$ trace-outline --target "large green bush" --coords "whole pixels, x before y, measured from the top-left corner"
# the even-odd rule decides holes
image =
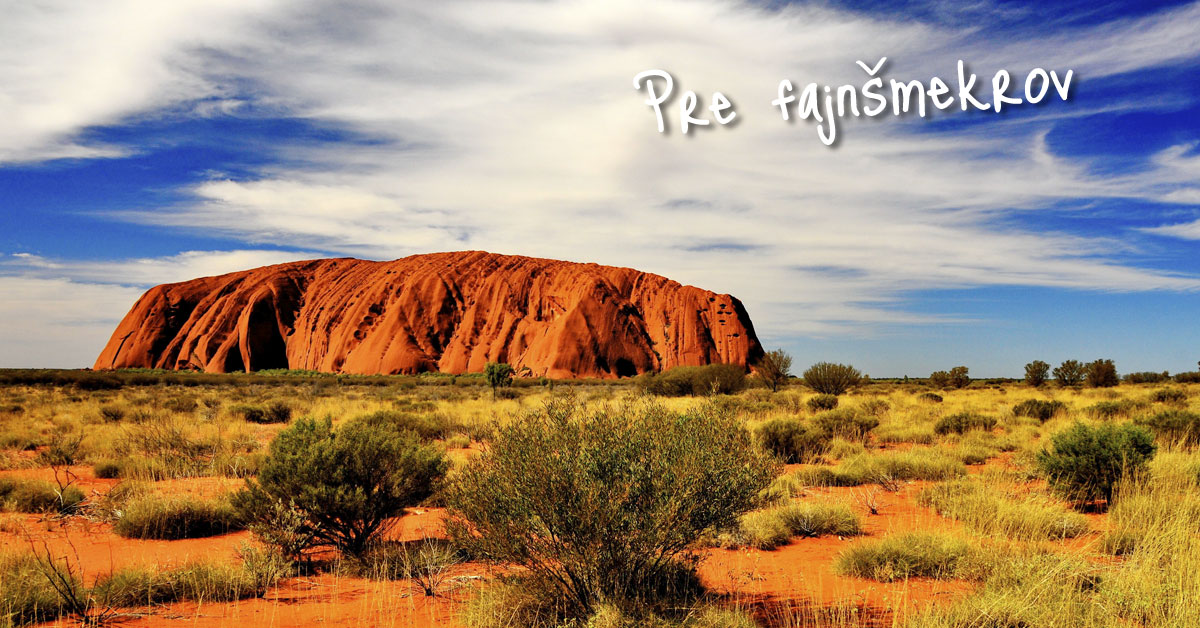
[[[539,410],[529,412],[499,428],[488,450],[472,459],[448,487],[449,532],[470,553],[522,567],[530,580],[544,585],[567,615],[582,617],[602,602],[616,603],[668,594],[664,583],[692,571],[682,560],[704,535],[733,528],[774,476],[775,464],[758,450],[737,418],[711,406],[681,414],[644,402],[590,409],[572,397],[554,397]]]
[[[439,450],[421,444],[416,433],[392,427],[388,423],[364,418],[352,420],[334,432],[331,420],[300,419],[276,437],[256,479],[248,480],[246,488],[234,496],[234,504],[248,523],[270,526],[281,511],[280,504],[290,505],[286,511],[297,515],[311,534],[313,544],[334,547],[346,554],[360,556],[379,536],[391,519],[430,496],[446,470],[446,462]]]
[[[1068,499],[1087,501],[1100,499],[1111,500],[1115,486],[1127,474],[1143,473],[1156,450],[1151,433],[1145,429],[1131,424],[1102,424],[1094,427],[1077,422],[1073,427],[1051,436],[1052,448],[1038,452],[1037,461],[1039,469],[1054,489]]]
[[[805,384],[819,393],[835,395],[841,395],[862,382],[863,376],[857,369],[850,365],[821,362],[812,366],[804,372],[803,377]]]

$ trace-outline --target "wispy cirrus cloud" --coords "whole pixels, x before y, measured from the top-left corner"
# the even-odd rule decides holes
[[[632,266],[741,296],[768,337],[856,332],[881,325],[951,321],[955,316],[905,311],[904,297],[914,291],[981,286],[1023,286],[1116,291],[1196,291],[1200,278],[1139,263],[1140,230],[1078,233],[1060,223],[1039,225],[1038,213],[1060,212],[1062,202],[1099,198],[1192,206],[1200,195],[1193,150],[1183,145],[1159,153],[1136,173],[1098,175],[1089,161],[1056,153],[1045,138],[1063,118],[1105,110],[1177,106],[1130,89],[1089,105],[1044,106],[1023,117],[974,114],[972,125],[936,130],[914,118],[847,121],[837,149],[821,146],[811,125],[783,123],[770,105],[779,79],[860,84],[866,77],[853,62],[889,56],[885,78],[952,77],[960,57],[986,80],[995,69],[1073,68],[1077,85],[1121,74],[1138,86],[1137,72],[1198,62],[1200,3],[1089,26],[1056,26],[1049,32],[996,35],[952,19],[919,21],[799,3],[776,10],[728,0],[383,3],[127,3],[112,14],[145,14],[146,21],[124,45],[75,67],[68,62],[101,42],[117,40],[128,26],[93,9],[18,12],[0,31],[27,44],[0,50],[0,109],[30,123],[0,134],[0,161],[43,159],[54,152],[123,150],[89,144],[84,129],[183,107],[193,115],[238,115],[241,102],[342,129],[373,142],[281,142],[270,147],[280,158],[245,177],[216,176],[186,184],[186,201],[171,207],[110,212],[114,218],[169,230],[318,252],[387,258],[438,250],[478,249]],[[661,136],[630,79],[649,67],[671,70],[682,88],[732,96],[741,117],[737,127]],[[135,259],[104,270],[146,279],[208,269],[190,260],[171,261]],[[76,281],[102,281],[87,265],[41,260]],[[225,261],[257,265],[275,253],[241,253]],[[971,14],[984,21],[1000,8],[983,2]],[[1189,226],[1176,225],[1151,232],[1186,237]],[[26,263],[21,271],[43,279],[50,270]]]

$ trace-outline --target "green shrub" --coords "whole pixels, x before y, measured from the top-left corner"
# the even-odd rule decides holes
[[[120,478],[122,474],[122,470],[121,465],[117,462],[109,460],[97,462],[93,467],[93,473],[96,478],[103,479],[111,479]]]
[[[1132,384],[1160,383],[1172,380],[1168,371],[1162,372],[1139,372],[1126,374],[1123,378],[1125,382]]]
[[[869,432],[879,425],[879,420],[873,416],[859,414],[852,409],[844,409],[825,412],[817,415],[813,418],[813,422],[816,427],[824,432],[831,438],[840,438],[861,441],[865,440]]]
[[[1186,402],[1188,398],[1186,391],[1176,388],[1164,388],[1155,391],[1151,396],[1151,401],[1156,403],[1173,404],[1181,404]]]
[[[493,398],[496,399],[498,389],[508,387],[512,385],[515,370],[511,365],[501,362],[490,362],[486,364],[484,373],[485,378],[492,390]]]
[[[1194,372],[1183,372],[1179,373],[1174,376],[1174,381],[1181,384],[1192,383],[1200,383],[1200,371],[1196,371]]]
[[[1150,416],[1139,417],[1135,420],[1136,424],[1150,428],[1158,437],[1169,443],[1179,443],[1189,447],[1200,443],[1200,414],[1184,410],[1169,410]]]
[[[808,399],[806,404],[810,411],[834,410],[838,405],[838,396],[830,394],[818,394]]]
[[[1114,362],[1108,359],[1099,359],[1086,365],[1084,372],[1087,384],[1092,387],[1113,387],[1118,385],[1120,381]]]
[[[283,402],[276,401],[269,404],[265,410],[265,423],[287,423],[292,419],[293,410],[291,406]]]
[[[836,559],[835,566],[838,573],[887,582],[915,577],[946,579],[957,577],[960,565],[970,558],[972,550],[965,540],[949,535],[924,532],[912,532],[857,543],[842,552]]]
[[[953,434],[964,434],[971,430],[992,430],[997,422],[996,417],[985,415],[979,415],[966,412],[941,417],[934,425],[934,432],[940,435]]]
[[[918,395],[918,399],[923,401],[935,403],[943,403],[943,397],[937,393],[929,392],[925,392]]]
[[[819,393],[834,395],[840,395],[863,382],[863,375],[855,368],[849,365],[821,362],[812,366],[804,372],[803,379],[806,385]]]
[[[1037,463],[1040,471],[1055,490],[1068,499],[1081,500],[1111,499],[1117,482],[1125,475],[1143,472],[1156,451],[1152,435],[1143,428],[1128,424],[1122,425],[1104,424],[1094,427],[1077,422],[1073,427],[1051,436],[1052,448],[1038,452]]]
[[[61,489],[46,481],[9,477],[0,477],[0,504],[6,510],[29,513],[47,513],[51,512],[68,513],[74,511],[85,499],[83,492],[75,486],[69,486]]]
[[[233,496],[234,505],[248,523],[270,524],[281,503],[288,504],[301,515],[312,531],[314,544],[334,547],[349,555],[360,556],[396,516],[430,496],[446,470],[447,464],[438,449],[420,443],[411,431],[390,428],[383,423],[366,419],[354,419],[334,432],[331,420],[299,419],[276,437],[256,479],[247,480],[246,488]]]
[[[674,413],[654,404],[631,404],[588,411],[573,397],[554,397],[541,409],[527,413],[500,427],[487,450],[471,459],[451,484],[446,495],[450,514],[448,528],[453,538],[473,555],[514,564],[548,587],[547,597],[576,617],[587,616],[597,603],[670,596],[671,583],[694,572],[678,560],[700,539],[714,530],[731,529],[775,475],[775,463],[752,446],[750,436],[736,417],[710,406],[685,413]]]
[[[949,386],[958,389],[966,388],[971,382],[968,367],[964,366],[957,366],[950,369],[948,373],[949,379]]]
[[[247,422],[261,424],[288,423],[292,417],[293,409],[287,403],[277,401],[269,404],[265,407],[254,405],[241,405],[233,407],[231,411],[239,415]]]
[[[1066,360],[1053,370],[1053,375],[1060,385],[1064,387],[1075,386],[1079,385],[1083,381],[1085,374],[1085,366],[1076,360]]]
[[[120,517],[114,523],[113,529],[116,534],[127,538],[172,540],[215,536],[242,529],[244,525],[237,512],[227,500],[203,500],[186,497],[167,498],[148,494],[131,499],[125,506]]]
[[[831,438],[826,432],[798,420],[787,418],[778,418],[766,422],[758,428],[757,436],[762,448],[789,463],[797,463],[808,462],[827,451]]]
[[[1110,419],[1120,415],[1124,415],[1129,413],[1136,408],[1134,403],[1126,399],[1116,401],[1100,401],[1086,408],[1085,411],[1090,416],[1101,419]]]
[[[1040,360],[1036,360],[1025,365],[1025,383],[1030,386],[1035,388],[1043,386],[1049,377],[1050,369],[1050,364]]]
[[[890,404],[886,401],[882,399],[869,399],[862,402],[859,409],[864,414],[876,417],[880,417],[886,414],[890,409]]]
[[[1066,404],[1057,400],[1048,401],[1035,399],[1028,399],[1018,404],[1013,407],[1013,412],[1015,416],[1022,416],[1036,419],[1041,422],[1045,422],[1060,412],[1066,411]]]
[[[640,379],[640,385],[649,393],[661,396],[701,396],[719,394],[732,394],[745,389],[746,374],[743,367],[729,364],[714,364],[703,366],[685,366],[675,367],[661,373],[644,375]]]
[[[388,429],[414,432],[422,440],[429,441],[447,438],[456,431],[461,429],[461,426],[435,414],[420,414],[409,412],[390,410],[383,410],[364,416],[362,420],[372,424],[378,424]]]
[[[781,387],[786,387],[788,383],[792,361],[792,357],[780,348],[766,353],[755,365],[755,369],[758,376],[772,392],[776,392]]]

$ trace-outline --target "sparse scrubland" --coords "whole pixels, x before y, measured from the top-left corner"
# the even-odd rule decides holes
[[[128,372],[0,371],[0,626],[26,625],[66,617],[98,625],[130,617],[196,616],[194,604],[231,625],[237,615],[210,610],[288,599],[280,626],[353,612],[346,622],[460,626],[693,627],[809,626],[1006,627],[1194,626],[1200,617],[1200,382],[1138,372],[1117,380],[1109,362],[1030,363],[1024,381],[971,381],[963,368],[948,369],[932,380],[873,381],[847,365],[824,364],[790,379],[781,354],[761,378],[727,366],[686,368],[626,380],[554,381],[520,376],[500,382],[474,376],[352,377],[281,371],[246,375]],[[355,603],[303,614],[307,605],[330,605],[349,587]],[[192,553],[170,558],[176,544]]]

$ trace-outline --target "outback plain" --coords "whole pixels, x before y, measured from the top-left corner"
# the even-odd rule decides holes
[[[255,626],[353,625],[358,626],[1187,626],[1200,624],[1200,452],[1200,386],[1188,375],[1135,374],[1120,382],[971,380],[963,370],[925,380],[873,381],[817,364],[802,377],[764,377],[717,365],[618,380],[513,379],[506,369],[484,376],[351,377],[288,371],[224,375],[138,371],[10,371],[0,374],[0,625]]]

